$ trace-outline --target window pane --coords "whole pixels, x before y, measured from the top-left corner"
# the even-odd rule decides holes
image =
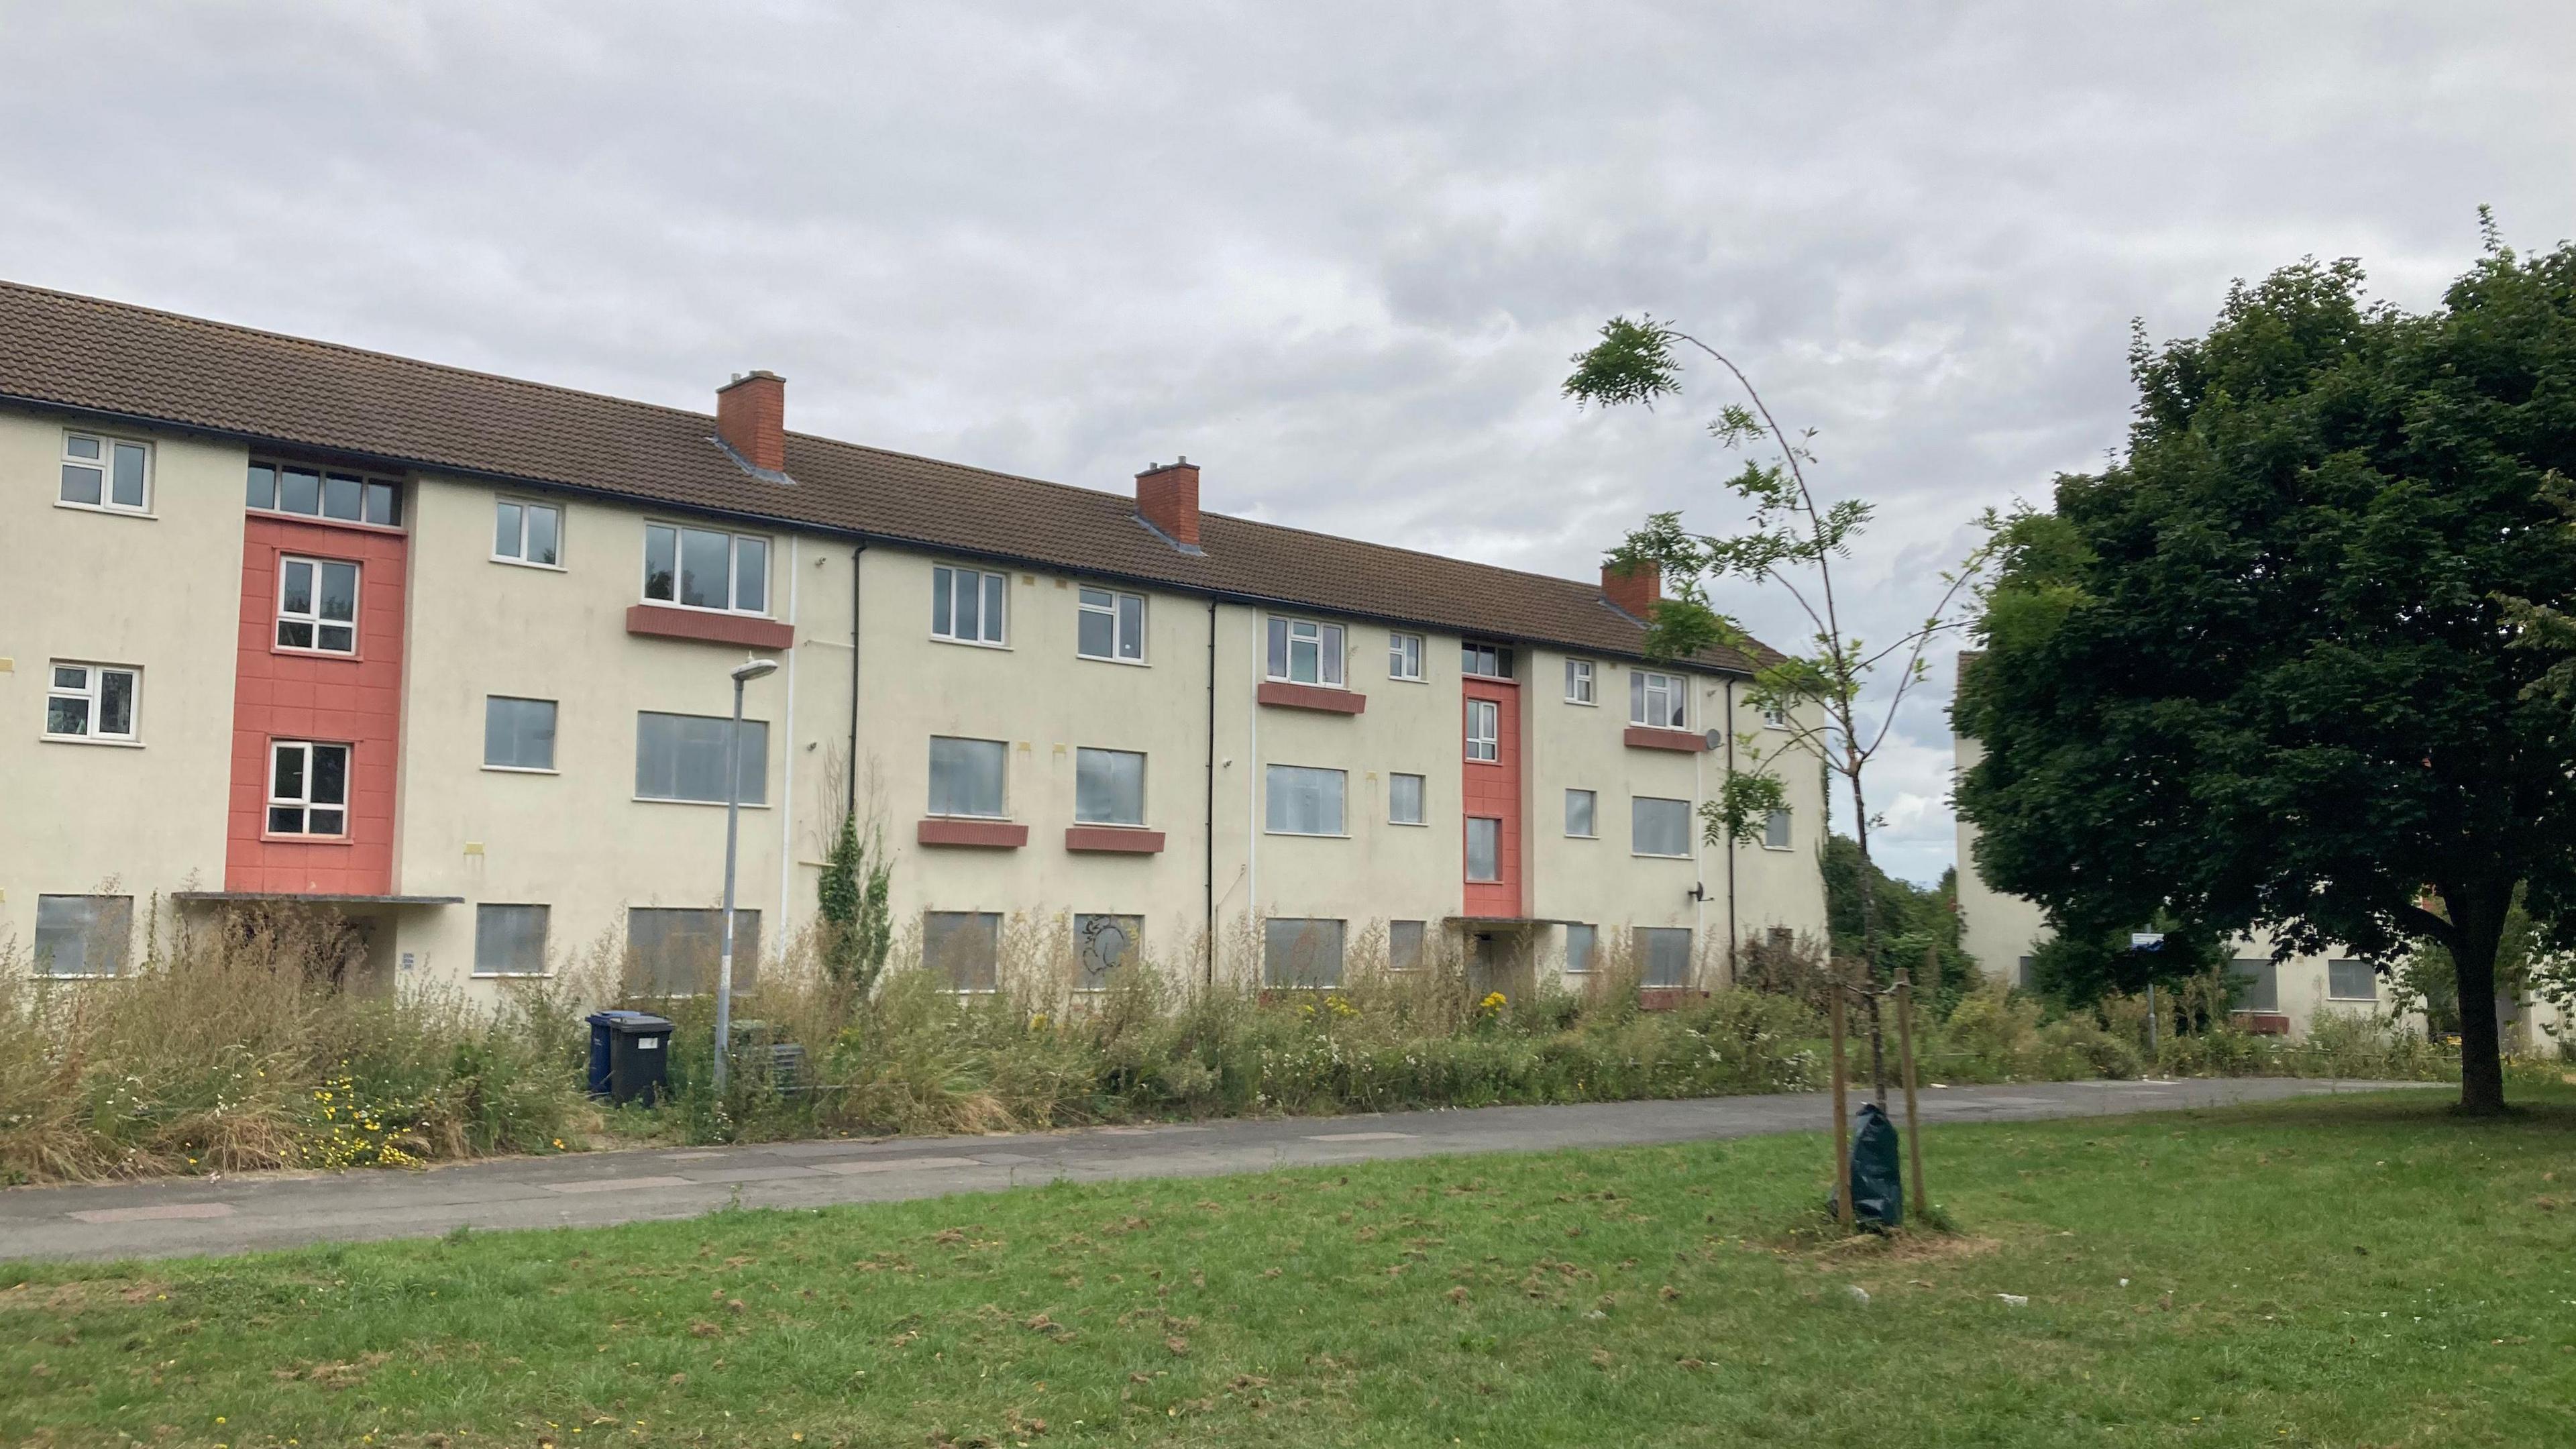
[[[725,803],[724,767],[729,718],[639,712],[636,795],[642,798]],[[766,759],[766,722],[745,720],[741,731],[741,803],[765,803]]]
[[[103,976],[122,973],[131,941],[132,897],[100,895],[38,895],[33,959],[38,973],[62,976]]]
[[[1112,608],[1114,597],[1110,591],[1086,587],[1077,590],[1079,607],[1090,609],[1108,610]]]
[[[2328,964],[2328,994],[2330,998],[2344,1000],[2375,1000],[2377,995],[2376,974],[2371,962],[2356,960],[2330,960]]]
[[[682,529],[681,534],[681,570],[679,602],[686,606],[714,609],[726,609],[729,596],[729,560],[732,539],[726,534],[694,529]]]
[[[1271,918],[1264,921],[1263,985],[1276,988],[1336,988],[1342,983],[1344,923],[1340,920]]]
[[[1784,849],[1791,847],[1791,816],[1788,810],[1774,810],[1767,814],[1764,831],[1764,843],[1767,848]]]
[[[1642,984],[1649,987],[1686,987],[1691,980],[1691,931],[1685,928],[1638,928],[1635,933],[1638,952],[1644,969]]]
[[[560,511],[554,507],[529,505],[526,510],[526,558],[529,562],[548,565],[559,564]]]
[[[1426,923],[1418,920],[1397,920],[1389,922],[1388,954],[1389,969],[1400,971],[1418,969],[1422,963]]]
[[[1274,617],[1268,620],[1267,675],[1273,678],[1286,678],[1288,674],[1288,624],[1286,620]]]
[[[1566,928],[1566,970],[1572,974],[1591,971],[1597,942],[1596,927],[1586,924],[1569,924]]]
[[[145,502],[145,468],[146,450],[138,445],[120,442],[114,445],[112,501],[120,507],[141,508]]]
[[[400,525],[398,491],[392,484],[371,481],[366,484],[365,521],[389,527]]]
[[[63,502],[96,505],[102,501],[103,471],[97,468],[67,464],[62,466],[60,497]]]
[[[1592,790],[1570,789],[1565,792],[1565,830],[1568,835],[1589,837],[1596,834],[1596,795]]]
[[[89,734],[90,701],[84,697],[69,697],[56,695],[48,697],[46,731],[50,734],[70,736],[85,736]]]
[[[2230,1008],[2237,1011],[2273,1012],[2278,1009],[2277,970],[2274,962],[2268,958],[2239,958],[2232,962],[2232,976],[2239,979],[2231,981],[2234,992]]]
[[[1106,989],[1113,969],[1133,958],[1142,933],[1142,917],[1130,915],[1077,914],[1073,919],[1079,960],[1076,989],[1089,991]]]
[[[630,992],[652,995],[694,995],[713,991],[723,946],[725,913],[719,909],[633,908],[629,911],[627,988]],[[756,987],[760,958],[760,911],[738,907],[734,914],[734,986],[739,992]]]
[[[344,833],[344,814],[340,809],[317,807],[307,811],[307,833],[315,835],[338,835]]]
[[[1289,659],[1288,678],[1295,682],[1314,684],[1319,682],[1319,645],[1314,639],[1292,637],[1289,647]]]
[[[1425,778],[1420,774],[1398,773],[1390,776],[1390,820],[1396,823],[1421,824],[1424,820],[1424,800]]]
[[[763,612],[766,608],[766,575],[767,543],[761,539],[741,538],[736,540],[736,564],[734,590],[734,608],[748,612]]]
[[[1267,828],[1273,832],[1330,835],[1344,833],[1345,773],[1339,770],[1273,765],[1267,769]]]
[[[545,947],[548,908],[542,905],[481,905],[477,907],[474,975],[532,975],[546,972]]]
[[[288,468],[281,471],[279,485],[279,506],[282,511],[311,515],[321,513],[321,478],[317,471]]]
[[[982,638],[980,614],[982,594],[979,574],[961,571],[956,574],[954,638],[978,642]]]
[[[82,435],[74,435],[67,438],[66,447],[66,456],[93,460],[100,459],[103,454],[103,444],[98,438]]]
[[[1632,849],[1638,854],[1680,856],[1689,854],[1688,824],[1689,806],[1687,801],[1650,797],[1635,797],[1633,801],[1632,830]]]
[[[120,670],[102,670],[99,676],[99,730],[103,735],[128,736],[134,733],[133,709],[136,677],[132,672]]]
[[[311,648],[313,644],[313,627],[309,622],[281,621],[278,632],[278,642],[280,646],[294,648]]]
[[[347,653],[354,652],[354,632],[348,625],[324,624],[319,627],[316,638],[316,647],[325,651]]]
[[[1082,748],[1077,750],[1077,794],[1075,812],[1078,823],[1141,826],[1143,822],[1142,798],[1146,757],[1140,753],[1100,749]]]
[[[1106,659],[1114,657],[1116,619],[1106,610],[1081,609],[1078,614],[1078,652],[1081,656]]]
[[[273,765],[270,799],[282,801],[303,801],[306,797],[305,749],[301,745],[279,744],[273,749]]]
[[[1007,748],[1004,742],[933,736],[930,745],[930,814],[1002,817],[1005,812],[1005,776]]]
[[[320,566],[319,617],[325,620],[346,622],[354,620],[358,572],[357,566],[349,563],[329,562]]]
[[[1321,665],[1322,683],[1339,687],[1343,682],[1344,646],[1344,632],[1341,627],[1327,625],[1321,632]]]
[[[489,765],[533,769],[553,769],[557,705],[552,701],[496,697],[487,697],[485,763]]]
[[[954,584],[952,570],[936,566],[933,571],[933,593],[932,634],[945,637],[952,634],[951,617]]]
[[[1499,819],[1471,817],[1466,822],[1467,880],[1478,882],[1499,881]]]
[[[1002,643],[1004,637],[1004,590],[1007,576],[996,574],[987,574],[983,578],[982,640],[988,642]]]
[[[524,511],[518,503],[502,501],[496,504],[494,552],[496,556],[508,558],[522,558],[522,543],[524,528]]]
[[[994,991],[998,986],[998,913],[924,912],[924,966],[944,977],[952,990],[963,992]]]
[[[1121,659],[1141,660],[1144,634],[1144,598],[1138,595],[1119,595],[1117,604],[1119,632],[1118,654]]]
[[[249,508],[267,510],[276,507],[277,478],[275,469],[272,465],[253,464],[248,467],[246,486],[246,503]]]
[[[304,811],[299,807],[272,807],[269,812],[269,832],[273,834],[299,834],[304,832]]]
[[[327,476],[323,485],[323,515],[331,518],[350,521],[362,520],[363,515],[363,482],[358,478],[337,474]]]
[[[313,566],[307,562],[289,560],[284,564],[281,594],[281,612],[309,616],[313,613],[312,593]]]
[[[677,535],[675,530],[664,526],[648,525],[645,531],[645,598],[655,600],[674,602],[677,565]]]
[[[341,805],[347,802],[347,777],[348,751],[346,747],[317,745],[312,748],[312,786],[309,802],[318,805]]]

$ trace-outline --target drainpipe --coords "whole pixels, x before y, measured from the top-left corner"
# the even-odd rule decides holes
[[[1258,938],[1267,930],[1261,922],[1258,892],[1258,849],[1262,823],[1259,793],[1262,770],[1259,747],[1259,686],[1266,667],[1266,618],[1255,616],[1256,643],[1253,652],[1256,667],[1250,672],[1248,701],[1250,716],[1247,768],[1247,912],[1256,934],[1255,950],[1266,950]]]
[[[1692,939],[1695,956],[1706,961],[1704,916],[1707,893],[1705,886],[1705,845],[1701,809],[1705,800],[1704,771],[1705,749],[1693,750],[1694,795],[1690,823],[1690,835],[1694,868],[1694,887],[1690,895],[1693,907]],[[1698,711],[1704,721],[1705,706],[1699,706]],[[1697,977],[1697,962],[1693,962],[1693,977]],[[1697,689],[1695,680],[1689,687]]]
[[[1727,946],[1728,984],[1735,985],[1740,945],[1740,929],[1737,918],[1736,843],[1731,837],[1726,842],[1726,887],[1728,942]],[[1725,698],[1724,743],[1726,781],[1731,783],[1735,773],[1735,747],[1733,726],[1735,722],[1734,679],[1730,675],[1724,680]]]
[[[1204,850],[1205,983],[1212,989],[1214,984],[1217,924],[1215,915],[1214,856],[1215,768],[1218,607],[1213,594],[1208,601],[1208,634],[1205,779]]]
[[[798,649],[792,642],[786,654],[784,728],[777,732],[785,755],[782,778],[780,892],[776,924],[771,933],[777,960],[785,960],[790,924],[791,891],[796,862],[793,848],[796,703]],[[791,631],[800,624],[801,572],[801,535],[791,534],[789,624]]]
[[[855,819],[859,735],[861,562],[867,547],[865,541],[854,545],[851,558],[852,570],[850,641],[851,659],[849,699],[848,754],[845,774],[845,808]]]

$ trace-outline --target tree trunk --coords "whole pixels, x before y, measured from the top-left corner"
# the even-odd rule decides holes
[[[2455,968],[2461,1041],[2462,1090],[2459,1108],[2468,1115],[2497,1116],[2505,1110],[2501,1065],[2500,1027],[2495,996],[2496,960],[2512,889],[2509,883],[2502,888],[2444,893],[2458,938],[2451,952]]]
[[[1861,778],[1856,768],[1847,774],[1855,815],[1855,842],[1860,861],[1858,870],[1862,921],[1862,959],[1868,990],[1867,1000],[1873,1098],[1882,1111],[1886,1108],[1888,1086],[1880,1011],[1877,995],[1878,931],[1872,864],[1868,841],[1868,821]]]

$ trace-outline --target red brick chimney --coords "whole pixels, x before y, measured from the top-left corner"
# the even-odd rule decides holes
[[[737,377],[718,392],[718,434],[723,441],[753,467],[773,472],[784,472],[784,378],[765,370],[756,370]]]
[[[1601,586],[1604,594],[1613,605],[1640,619],[1650,619],[1653,606],[1660,600],[1660,571],[1654,563],[1642,563],[1622,572],[1614,564],[1604,563],[1601,575]]]
[[[1136,503],[1139,516],[1177,543],[1194,549],[1200,545],[1199,468],[1182,456],[1173,464],[1152,466],[1136,475]]]

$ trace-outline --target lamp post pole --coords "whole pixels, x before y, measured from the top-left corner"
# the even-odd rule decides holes
[[[723,937],[716,988],[716,1014],[713,1071],[714,1090],[721,1100],[728,1085],[733,974],[736,937],[736,874],[740,793],[741,731],[745,684],[776,670],[775,661],[753,658],[731,671],[733,702],[730,731],[725,752],[726,802],[727,806],[723,896]]]

